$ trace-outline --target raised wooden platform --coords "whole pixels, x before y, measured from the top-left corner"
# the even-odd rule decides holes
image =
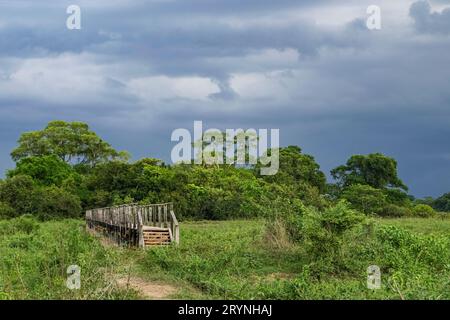
[[[121,245],[146,247],[158,245],[167,245],[172,243],[179,244],[179,224],[174,213],[172,203],[165,203],[163,204],[154,204],[146,205],[130,204],[112,207],[91,209],[86,211],[86,227],[90,230],[98,233]]]

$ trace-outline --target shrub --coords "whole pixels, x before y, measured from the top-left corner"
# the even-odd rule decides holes
[[[18,175],[4,181],[0,186],[0,210],[5,216],[12,217],[27,214],[32,214],[42,220],[54,218],[63,218],[78,217],[81,212],[81,203],[79,197],[74,195],[62,188],[54,186],[49,187],[36,185],[30,176]]]
[[[409,208],[396,205],[392,204],[386,204],[381,210],[377,212],[378,215],[384,217],[402,217],[411,216],[413,212]]]
[[[374,188],[368,185],[357,184],[350,186],[343,191],[341,198],[342,198],[350,202],[353,208],[367,214],[372,214],[377,212],[381,210],[386,204],[386,196],[382,190]]]
[[[434,212],[433,208],[428,205],[423,204],[419,204],[415,206],[414,206],[412,210],[414,215],[416,216],[423,217],[430,217],[434,215],[435,215],[435,210]]]
[[[362,224],[366,219],[364,215],[350,208],[348,203],[343,199],[334,206],[322,212],[309,208],[304,215],[302,229],[303,245],[308,255],[318,272],[326,271],[331,272],[344,265],[342,253],[342,248],[345,243],[344,238],[345,234],[357,226]]]
[[[307,209],[299,199],[287,199],[279,197],[270,202],[270,203],[266,208],[267,217],[266,228],[266,237],[273,240],[270,242],[277,246],[282,243],[286,243],[286,239],[292,242],[297,242],[301,240],[302,236],[302,229],[303,217]]]
[[[17,218],[12,221],[12,224],[15,230],[29,234],[30,234],[40,228],[39,222],[31,215],[27,214],[28,215],[23,215]]]
[[[0,201],[7,203],[10,207],[14,209],[18,215],[29,213],[33,213],[35,210],[36,200],[34,196],[35,185],[31,177],[24,175],[18,175],[8,179],[7,179],[0,184]]]
[[[46,220],[54,218],[74,218],[79,217],[82,210],[81,209],[80,199],[76,196],[68,192],[61,188],[55,187],[46,187],[38,190],[37,192],[40,196],[40,201],[36,205],[36,212],[38,217],[42,220]]]
[[[4,202],[0,202],[0,219],[13,217],[17,215],[16,212],[9,204]]]

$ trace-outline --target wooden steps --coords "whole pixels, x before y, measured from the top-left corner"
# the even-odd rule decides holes
[[[171,233],[169,228],[146,227],[144,227],[143,231],[144,247],[148,246],[165,245],[169,245],[172,241]]]

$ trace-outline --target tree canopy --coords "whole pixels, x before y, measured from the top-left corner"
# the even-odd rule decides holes
[[[277,174],[273,176],[263,176],[267,180],[273,182],[288,184],[297,183],[305,183],[316,188],[321,191],[324,191],[326,187],[326,178],[324,173],[320,169],[320,167],[315,160],[313,156],[307,154],[303,154],[301,148],[297,146],[289,146],[284,148],[280,148],[279,155],[279,170]]]
[[[443,195],[435,200],[433,204],[433,207],[437,210],[445,212],[450,212],[450,193],[447,193]]]
[[[54,185],[60,186],[64,180],[70,176],[75,174],[75,170],[68,164],[55,155],[48,155],[46,156],[34,156],[21,159],[17,162],[15,169],[8,171],[7,176],[12,177],[19,175],[27,175],[33,178],[33,180],[47,186]]]
[[[14,161],[18,161],[24,158],[32,156],[37,156],[56,155],[62,160],[68,163],[75,164],[85,164],[92,165],[112,159],[123,158],[127,158],[128,154],[124,152],[119,152],[112,148],[110,144],[104,141],[94,132],[90,130],[87,124],[80,122],[50,121],[44,130],[28,132],[23,133],[18,141],[19,146],[12,151],[11,155]]]
[[[369,215],[374,214],[381,216],[428,216],[431,211],[429,206],[417,206],[418,202],[406,193],[407,187],[398,177],[397,163],[394,159],[378,153],[366,155],[353,155],[347,162],[331,171],[337,183],[326,186],[326,177],[313,156],[303,153],[299,146],[290,146],[279,149],[279,169],[276,175],[260,175],[260,164],[246,166],[179,164],[168,165],[158,159],[146,158],[133,162],[127,161],[124,153],[116,151],[85,124],[80,122],[51,121],[43,130],[24,133],[20,138],[18,147],[11,153],[17,166],[8,172],[6,179],[0,181],[0,217],[11,217],[29,213],[44,219],[59,217],[75,217],[86,209],[135,202],[145,203],[174,202],[179,218],[212,219],[246,218],[289,213],[291,221],[296,221],[306,207],[312,207],[323,213],[341,200],[348,203],[349,208]],[[446,194],[434,202],[430,200],[429,204],[441,211],[450,211],[450,194]],[[290,228],[289,234],[295,234],[294,229],[298,231],[300,224],[294,223],[295,228]]]
[[[335,180],[337,180],[338,185],[344,188],[352,185],[359,184],[368,185],[378,189],[391,188],[399,188],[404,190],[408,190],[407,186],[402,182],[398,176],[397,169],[397,163],[395,159],[386,156],[380,153],[373,153],[375,154],[363,155],[354,155],[343,165],[339,166],[331,171],[331,174]]]

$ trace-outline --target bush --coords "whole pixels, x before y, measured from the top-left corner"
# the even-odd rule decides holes
[[[7,179],[0,184],[0,201],[7,204],[14,209],[17,214],[18,215],[35,212],[35,208],[36,202],[34,191],[36,187],[31,177],[24,175],[18,175],[8,179]]]
[[[271,243],[278,247],[282,244],[287,244],[287,240],[292,243],[300,241],[302,238],[302,232],[303,216],[308,210],[299,199],[287,199],[279,197],[270,202],[270,203],[266,208],[267,217],[266,228],[266,238],[271,239]]]
[[[12,224],[15,230],[26,233],[26,234],[30,234],[40,228],[39,222],[31,215],[22,215],[12,221]]]
[[[7,203],[3,202],[0,202],[0,219],[9,218],[13,217],[17,215],[16,211]]]
[[[25,214],[31,214],[42,220],[54,218],[68,218],[79,217],[82,210],[80,200],[78,196],[74,195],[62,188],[54,186],[49,187],[36,185],[30,176],[18,175],[6,180],[0,184],[0,216],[13,217]]]
[[[37,215],[40,220],[46,220],[54,218],[75,218],[79,217],[82,210],[81,208],[80,199],[76,196],[68,192],[61,188],[55,187],[46,187],[38,190],[37,192],[40,196],[40,201],[36,205],[36,211]]]
[[[434,212],[433,208],[428,205],[423,204],[419,204],[415,206],[414,206],[412,210],[414,215],[416,216],[423,217],[430,217],[435,215],[435,210]]]
[[[409,208],[396,205],[392,204],[386,204],[381,210],[377,212],[378,215],[384,217],[404,217],[411,216],[413,212]]]
[[[346,242],[343,237],[355,227],[362,225],[366,218],[363,214],[351,209],[345,200],[341,200],[337,205],[328,209],[323,212],[320,212],[312,208],[308,209],[303,218],[302,228],[303,246],[316,271],[320,273],[323,272],[332,272],[341,268],[345,268],[345,265],[342,254],[342,249]]]
[[[373,214],[381,210],[386,204],[386,196],[382,190],[374,188],[368,185],[357,184],[350,186],[343,191],[341,198],[346,200],[350,202],[353,208],[358,210],[366,214]]]

